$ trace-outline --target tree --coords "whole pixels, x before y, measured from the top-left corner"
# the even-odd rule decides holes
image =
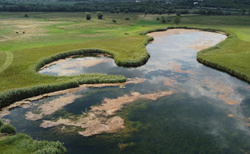
[[[124,13],[129,13],[129,11],[130,10],[126,9],[125,8]]]
[[[180,23],[181,19],[181,17],[180,16],[176,16],[174,19],[174,23],[177,25]]]
[[[90,20],[91,18],[91,13],[87,12],[85,13],[86,19],[86,20]]]
[[[162,23],[166,23],[166,20],[164,16],[161,16],[160,22]]]
[[[103,17],[103,13],[99,11],[98,10],[97,15],[98,19],[102,19]]]

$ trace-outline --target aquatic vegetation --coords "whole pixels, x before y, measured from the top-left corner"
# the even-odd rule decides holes
[[[20,133],[17,134],[12,136],[8,136],[0,140],[0,149],[1,153],[18,153],[22,154],[31,153],[42,153],[61,154],[66,153],[66,150],[62,143],[58,142],[40,141],[33,141],[33,139],[27,135]]]
[[[5,124],[1,126],[0,129],[0,133],[13,134],[17,133],[16,132],[16,130],[13,125],[9,124]]]
[[[124,107],[124,105],[133,103],[137,100],[156,100],[161,97],[168,96],[173,94],[173,91],[160,91],[158,92],[146,94],[141,94],[137,92],[133,92],[129,95],[125,95],[117,98],[115,99],[111,99],[105,98],[102,103],[101,105],[95,106],[91,106],[91,110],[79,117],[76,121],[73,121],[69,119],[64,119],[60,118],[59,120],[55,121],[43,120],[43,122],[40,126],[44,128],[47,128],[61,125],[74,126],[75,126],[87,129],[84,131],[77,132],[81,135],[86,136],[90,136],[102,133],[113,133],[120,129],[125,127],[124,124],[124,120],[120,117],[116,115],[116,112]]]

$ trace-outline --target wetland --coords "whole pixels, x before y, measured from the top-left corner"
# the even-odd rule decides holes
[[[66,76],[90,73],[104,73],[110,75],[122,75],[128,78],[127,83],[83,85],[79,87],[18,102],[16,106],[2,111],[2,119],[11,123],[19,132],[23,132],[38,140],[58,140],[63,142],[69,153],[118,153],[191,153],[208,151],[212,153],[246,153],[250,151],[250,116],[249,112],[250,96],[250,85],[227,74],[207,67],[197,62],[196,55],[198,51],[211,47],[225,40],[227,36],[222,34],[196,30],[176,29],[171,29],[166,31],[151,33],[147,35],[155,38],[145,47],[150,55],[149,61],[141,67],[132,68],[118,67],[112,58],[102,56],[92,57],[88,56],[76,57],[60,60],[41,69],[38,73],[54,76]]]

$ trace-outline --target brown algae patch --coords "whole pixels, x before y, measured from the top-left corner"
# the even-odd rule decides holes
[[[215,45],[216,44],[218,43],[213,41],[216,40],[220,40],[217,42],[221,42],[225,40],[226,39],[226,35],[224,38],[222,38],[216,33],[207,32],[203,32],[202,35],[204,36],[203,38],[202,36],[200,40],[195,42],[190,46],[187,48],[193,48],[195,52],[196,51],[199,51],[210,47]],[[210,39],[206,39],[209,38],[213,38],[212,40]]]
[[[88,60],[77,61],[73,61],[69,64],[62,65],[61,68],[65,69],[75,67],[90,67],[98,65],[98,64],[108,62],[113,60],[110,59],[86,59]]]
[[[76,99],[80,97],[80,95],[76,95],[71,93],[67,93],[67,94],[58,98],[48,102],[48,103],[43,104],[40,106],[38,108],[40,112],[39,114],[35,114],[31,112],[27,112],[25,115],[25,116],[27,120],[31,120],[33,121],[38,120],[43,118],[43,116],[52,114],[53,113],[67,105],[70,104]]]
[[[215,97],[221,100],[227,104],[232,105],[236,105],[243,100],[243,97],[240,95],[239,94],[237,95],[234,90],[233,87],[223,82],[223,79],[219,78],[213,79],[210,78],[212,77],[206,77],[204,81],[203,79],[202,86],[203,87],[207,87],[209,90],[213,95]]]
[[[124,119],[116,115],[116,111],[121,110],[124,106],[124,105],[132,103],[137,100],[143,99],[148,100],[156,100],[161,97],[171,95],[173,94],[173,91],[160,91],[158,92],[146,94],[141,94],[137,92],[133,92],[132,91],[130,95],[126,95],[113,99],[105,98],[102,102],[102,104],[98,106],[92,106],[90,110],[86,113],[82,113],[84,114],[78,118],[80,119],[73,121],[69,119],[61,119],[61,117],[58,121],[54,122],[54,121],[43,120],[43,122],[40,126],[44,128],[54,127],[59,125],[76,126],[83,128],[86,130],[77,132],[81,135],[86,137],[102,133],[113,133],[117,131],[119,129],[124,128]]]
[[[90,57],[86,57],[85,59],[79,59],[75,56],[71,56],[67,58],[58,60],[45,65],[38,70],[39,71],[43,70],[44,69],[54,65],[58,65],[58,69],[56,70],[59,70],[59,76],[66,75],[67,75],[67,73],[75,73],[74,70],[67,70],[67,69],[79,67],[92,67],[102,63],[109,62],[113,60],[111,59],[105,59],[102,57],[112,57],[109,55],[97,54],[95,58],[94,59],[90,59]],[[76,59],[75,60],[72,58],[76,57]],[[70,63],[67,61],[71,60]],[[65,71],[69,71],[67,72],[65,73]],[[79,56],[81,56],[80,54]],[[92,56],[91,58],[93,58]]]
[[[165,31],[155,32],[153,32],[146,35],[153,37],[157,37],[155,38],[169,35],[174,35],[183,34],[192,33],[200,30],[190,29],[169,29]]]
[[[29,108],[31,103],[31,102],[42,99],[46,97],[49,97],[64,94],[77,92],[77,91],[85,89],[95,87],[93,88],[103,87],[107,87],[116,86],[123,87],[128,84],[137,84],[142,83],[146,81],[147,80],[143,78],[139,78],[135,77],[137,78],[129,78],[128,77],[127,82],[121,83],[113,83],[95,84],[85,84],[78,86],[80,87],[68,89],[54,92],[49,93],[25,99],[21,101],[16,102],[8,106],[1,109],[0,112],[0,117],[3,117],[10,114],[10,111],[8,110],[18,107]],[[26,113],[29,115],[30,118],[32,114],[28,113],[30,114]],[[33,115],[34,117],[36,116],[34,115]]]

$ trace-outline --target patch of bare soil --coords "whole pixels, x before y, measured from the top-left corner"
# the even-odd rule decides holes
[[[45,22],[38,21],[34,20],[22,19],[18,19],[14,18],[16,19],[2,20],[0,20],[0,24],[2,28],[6,27],[7,28],[11,27],[11,28],[13,32],[10,34],[5,35],[1,35],[1,37],[2,37],[0,41],[18,40],[31,39],[31,37],[36,36],[43,36],[48,35],[46,29],[41,27],[53,24],[60,23],[60,22],[49,21]]]
[[[156,100],[161,97],[171,95],[173,94],[173,91],[160,91],[158,92],[146,94],[141,94],[137,92],[133,92],[129,95],[125,95],[117,98],[118,99],[113,99],[105,98],[100,106],[92,106],[89,112],[88,113],[84,113],[77,121],[73,121],[69,119],[60,119],[56,122],[52,121],[44,120],[42,124],[40,126],[44,128],[52,127],[60,125],[75,126],[76,126],[87,129],[84,131],[79,131],[78,133],[83,136],[90,136],[102,133],[113,133],[117,131],[119,129],[124,128],[124,120],[120,117],[116,115],[117,111],[122,109],[124,105],[132,103],[137,100],[143,99],[148,100]]]

